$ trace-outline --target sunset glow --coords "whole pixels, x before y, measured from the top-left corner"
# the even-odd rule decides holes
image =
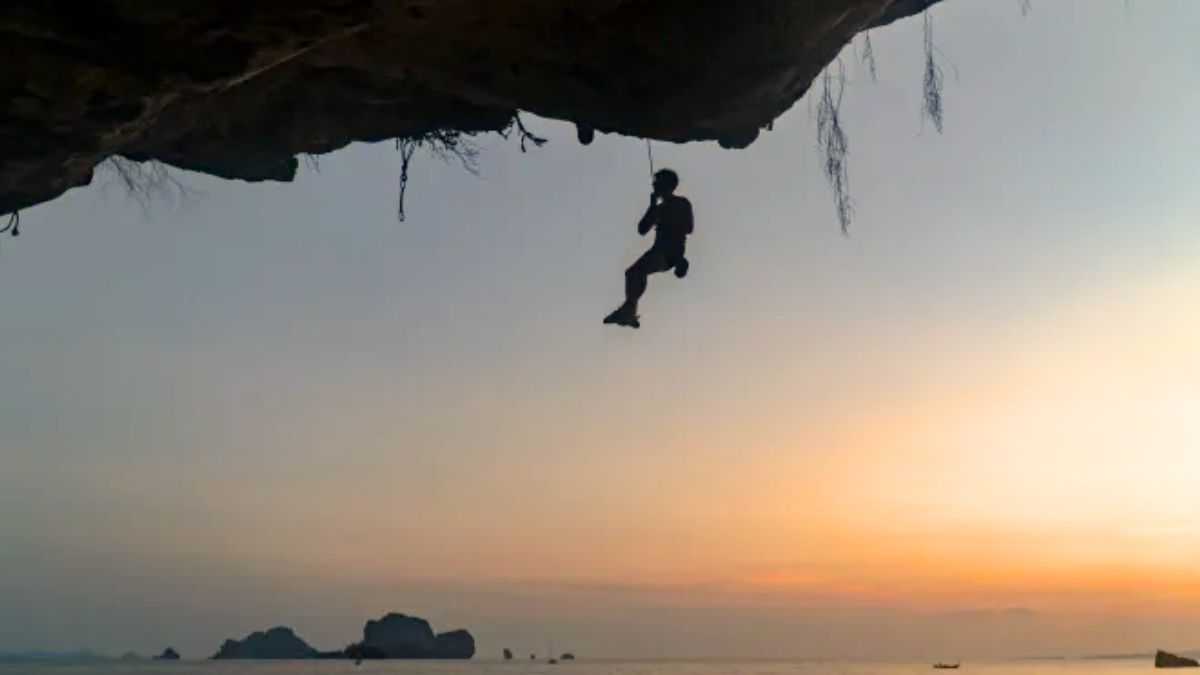
[[[241,185],[187,174],[203,198],[150,218],[97,185],[25,213],[20,248],[4,243],[0,280],[6,288],[0,334],[0,638],[22,648],[178,644],[194,652],[227,637],[287,621],[322,644],[339,645],[369,616],[408,610],[444,626],[471,625],[487,654],[509,645],[541,653],[549,641],[600,656],[937,658],[943,651],[998,658],[1200,646],[1200,163],[1193,145],[1200,111],[1200,2],[1131,3],[1058,0],[1023,18],[1009,1],[938,4],[938,41],[962,75],[948,90],[945,134],[920,127],[921,21],[904,21],[873,34],[881,81],[872,84],[850,59],[844,121],[851,135],[856,225],[842,237],[817,159],[805,100],[746,151],[656,142],[654,162],[677,169],[697,215],[689,278],[652,280],[639,333],[600,324],[622,287],[622,270],[644,245],[633,229],[648,191],[645,143],[604,133],[583,149],[571,125],[529,117],[550,144],[527,154],[496,138],[482,138],[482,179],[426,157],[414,172],[408,221],[395,223],[396,154],[390,144],[350,146],[288,184]]]

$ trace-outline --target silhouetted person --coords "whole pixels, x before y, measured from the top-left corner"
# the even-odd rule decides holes
[[[635,328],[640,327],[637,311],[638,300],[645,292],[649,275],[674,269],[677,278],[683,278],[687,273],[689,264],[685,256],[686,237],[693,232],[693,215],[690,203],[686,198],[674,194],[679,182],[677,174],[669,169],[662,169],[654,174],[650,205],[638,223],[637,228],[640,235],[646,235],[652,228],[656,230],[655,241],[651,248],[627,269],[625,275],[625,302],[616,310],[604,319],[604,323],[618,324]]]

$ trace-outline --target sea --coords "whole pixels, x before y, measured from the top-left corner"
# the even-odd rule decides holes
[[[883,663],[826,661],[770,662],[630,662],[581,660],[553,665],[547,663],[488,661],[449,662],[427,661],[367,661],[357,666],[351,661],[215,661],[62,663],[0,663],[0,675],[926,675],[951,672],[963,675],[1127,675],[1153,671],[1151,658],[1112,660],[1039,660],[996,662],[963,662],[956,671],[934,670],[929,663]]]

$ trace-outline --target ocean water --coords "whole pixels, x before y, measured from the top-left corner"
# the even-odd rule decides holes
[[[1154,670],[1149,658],[1142,660],[1027,661],[963,663],[958,671],[934,671],[929,664],[890,664],[859,662],[654,662],[578,661],[556,665],[546,663],[473,661],[469,662],[389,661],[364,662],[360,667],[348,661],[240,661],[198,661],[74,664],[0,663],[0,675],[558,675],[924,675],[953,672],[963,675],[1127,675]]]

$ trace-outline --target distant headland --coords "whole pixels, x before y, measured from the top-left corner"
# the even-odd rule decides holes
[[[364,626],[362,639],[337,651],[320,651],[312,647],[290,628],[282,626],[252,633],[241,640],[227,639],[211,659],[471,659],[475,653],[474,637],[464,628],[436,634],[427,620],[422,618],[399,613],[390,613],[377,620],[369,620]]]

